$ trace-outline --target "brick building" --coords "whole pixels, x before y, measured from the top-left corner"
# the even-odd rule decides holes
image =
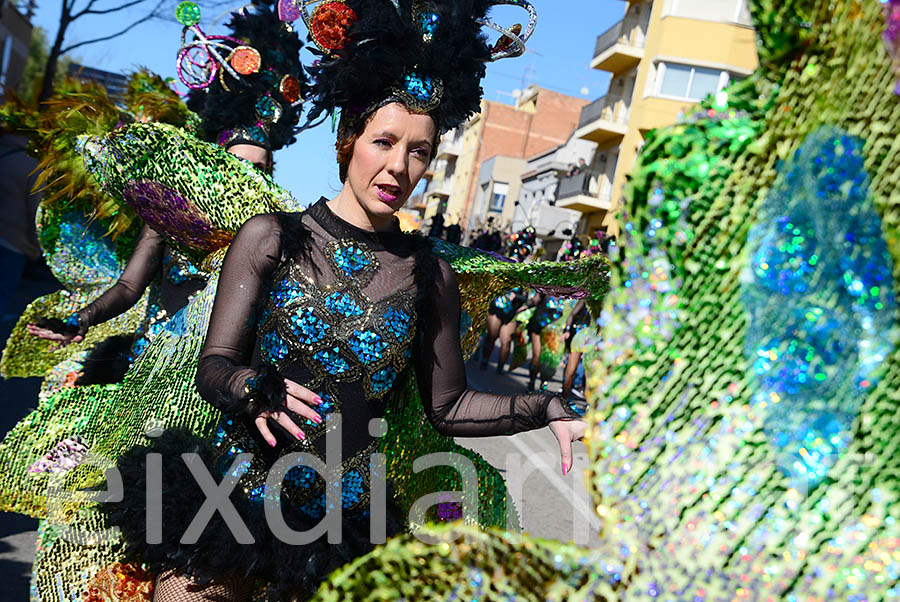
[[[577,126],[582,109],[589,101],[530,85],[519,97],[515,106],[483,100],[481,112],[458,130],[447,134],[440,145],[435,162],[426,175],[429,180],[425,191],[426,219],[443,212],[446,223],[459,223],[465,227],[485,217],[472,215],[473,205],[479,186],[479,174],[482,164],[495,157],[500,156],[516,159],[525,159],[565,143]]]

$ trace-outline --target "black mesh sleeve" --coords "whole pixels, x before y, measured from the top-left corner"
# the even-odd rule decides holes
[[[248,392],[245,388],[248,378],[259,376],[258,372],[248,365],[252,354],[252,346],[255,341],[259,305],[263,299],[272,273],[277,266],[281,255],[280,226],[275,215],[259,215],[248,220],[238,232],[226,255],[219,279],[216,296],[204,345],[201,351],[196,379],[197,390],[205,400],[224,411],[249,410]]]
[[[138,302],[146,289],[159,274],[165,247],[163,238],[146,224],[142,229],[133,253],[118,281],[97,299],[78,312],[78,322],[83,332],[90,327],[104,322],[124,313]]]
[[[548,394],[503,395],[475,391],[467,388],[465,368],[460,345],[460,297],[455,275],[449,265],[442,260],[436,291],[435,305],[431,320],[424,334],[424,347],[416,358],[416,371],[427,416],[438,431],[445,435],[470,437],[507,435],[543,427],[556,420],[579,419],[579,415],[568,408],[560,396]]]

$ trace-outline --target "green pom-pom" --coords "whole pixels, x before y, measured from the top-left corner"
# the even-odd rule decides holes
[[[176,8],[175,14],[178,21],[187,28],[197,24],[200,19],[200,9],[198,5],[193,2],[187,1],[182,1]]]

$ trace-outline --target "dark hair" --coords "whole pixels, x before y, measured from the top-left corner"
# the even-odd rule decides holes
[[[343,113],[339,124],[335,146],[337,153],[337,161],[339,168],[339,175],[341,183],[345,182],[347,175],[347,170],[353,155],[353,149],[357,140],[363,133],[366,127],[370,123],[378,109],[391,103],[384,103],[363,118],[345,118]],[[440,137],[440,132],[435,121],[435,133],[430,153],[429,164],[435,157]]]

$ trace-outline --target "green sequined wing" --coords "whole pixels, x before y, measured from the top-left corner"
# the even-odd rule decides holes
[[[118,201],[130,207],[148,224],[192,259],[199,261],[210,253],[226,246],[243,223],[254,215],[276,211],[300,211],[302,206],[268,177],[247,162],[214,145],[203,142],[184,130],[161,123],[138,123],[123,127],[107,135],[83,140],[85,165],[105,192]]]
[[[124,121],[157,120],[182,126],[192,122],[192,115],[180,99],[160,77],[145,71],[138,71],[130,76],[124,110],[112,100],[101,86],[66,77],[56,88],[53,95],[38,108],[13,95],[0,109],[0,123],[5,130],[25,136],[29,141],[29,153],[39,159],[36,187],[41,189],[42,198],[36,219],[37,234],[46,262],[63,290],[38,299],[28,306],[12,331],[0,361],[0,373],[5,377],[49,377],[57,387],[78,374],[80,359],[97,343],[109,337],[136,332],[144,320],[147,304],[146,296],[124,314],[90,330],[83,342],[60,348],[28,334],[25,326],[38,318],[65,318],[95,299],[116,281],[132,252],[142,224],[130,208],[121,205],[100,190],[86,169],[81,154],[79,136],[101,136],[116,129]]]
[[[184,309],[168,320],[162,330],[136,360],[121,383],[67,388],[41,399],[38,408],[19,422],[0,444],[0,509],[22,513],[37,517],[46,517],[51,509],[48,504],[48,488],[53,481],[68,491],[99,485],[105,477],[96,466],[79,463],[84,459],[59,443],[77,437],[86,450],[112,462],[135,444],[146,443],[145,432],[158,428],[182,428],[208,438],[220,417],[220,413],[200,397],[194,385],[198,356],[204,340],[217,285],[223,250],[213,255],[207,263],[211,276],[205,288],[197,293]],[[75,499],[54,510],[63,520],[68,520],[84,503]]]

